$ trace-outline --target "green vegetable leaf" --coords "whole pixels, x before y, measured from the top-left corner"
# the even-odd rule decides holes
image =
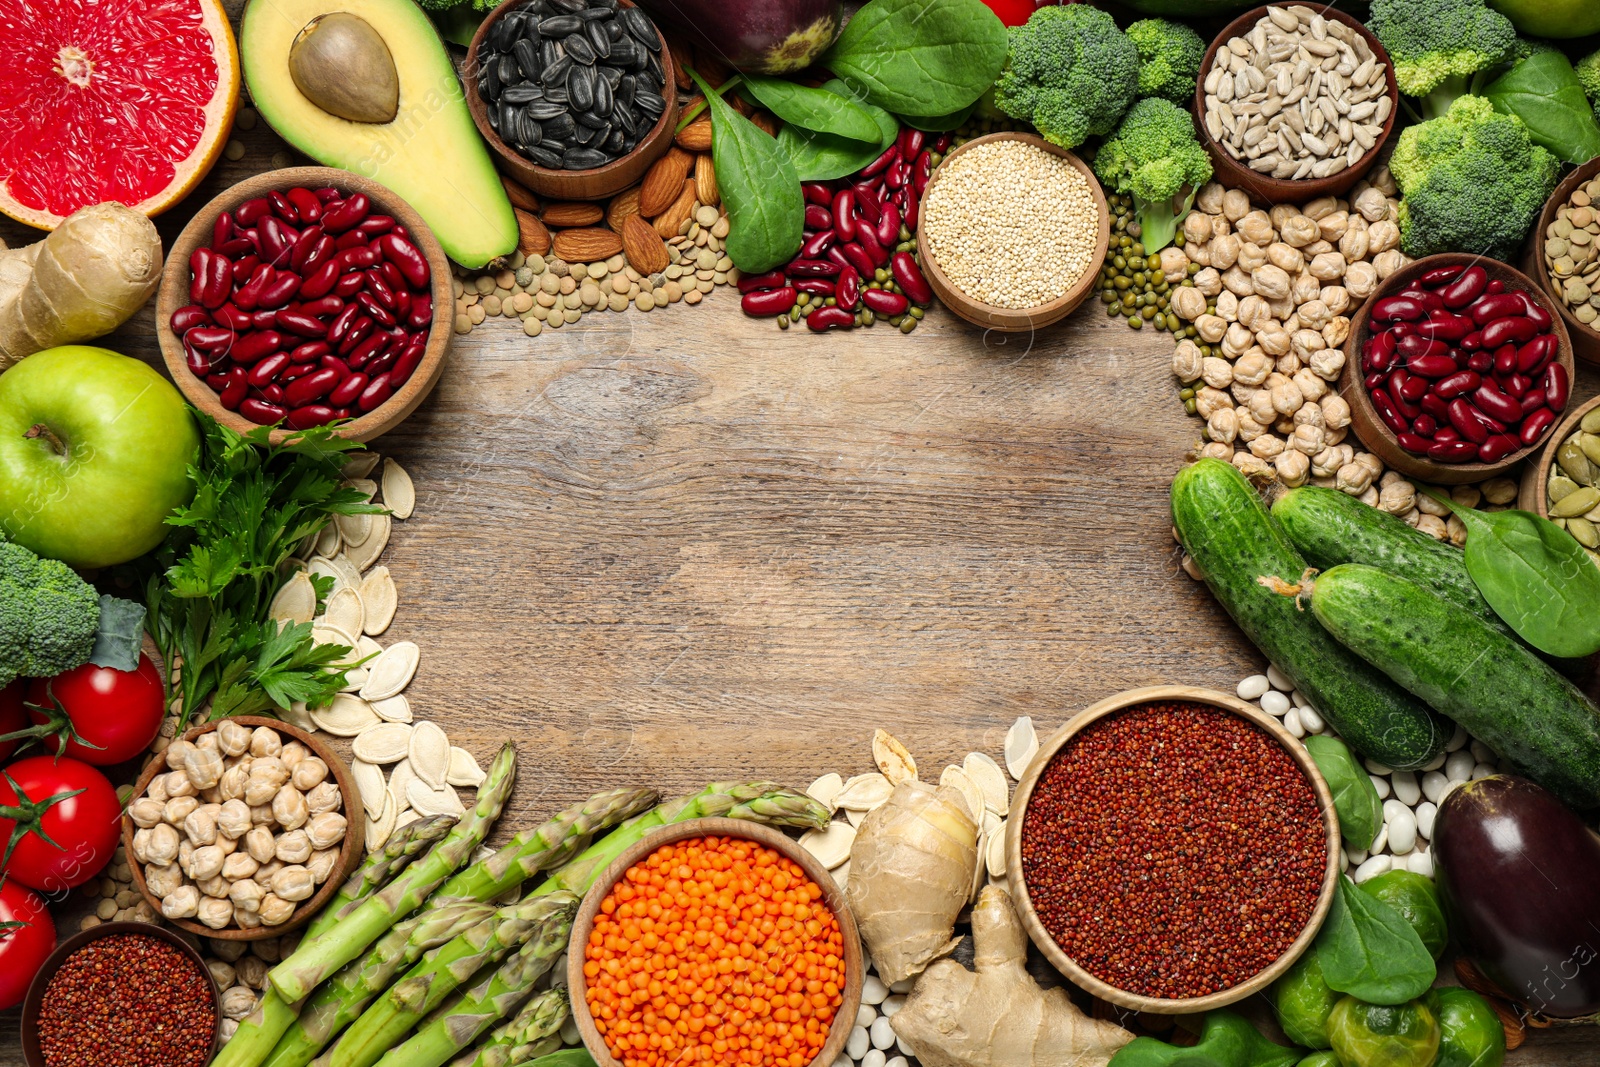
[[[145,606],[133,601],[102,594],[99,599],[100,607],[99,621],[90,660],[94,665],[122,671],[133,671],[138,668],[146,611]]]
[[[1331,909],[1314,946],[1327,986],[1373,1004],[1397,1005],[1423,995],[1437,978],[1435,962],[1412,925],[1392,906],[1358,890],[1349,878],[1341,876]]]
[[[1329,786],[1344,840],[1351,848],[1364,851],[1369,849],[1383,823],[1382,802],[1369,776],[1345,744],[1336,738],[1312,734],[1304,739],[1304,744]]]
[[[1519,117],[1527,125],[1531,138],[1566,162],[1578,164],[1600,155],[1600,123],[1585,94],[1572,64],[1563,53],[1553,48],[1541,48],[1519,62],[1485,88],[1483,93],[1498,111]]]
[[[948,114],[972,104],[994,83],[1004,66],[1008,44],[1007,31],[997,16],[979,0],[872,0],[852,18],[821,62],[875,104],[892,112]]]
[[[822,89],[806,87],[784,79],[747,72],[744,76],[745,87],[755,99],[787,124],[853,141],[876,143],[880,137],[878,123],[867,110],[846,96]]]
[[[862,108],[873,118],[877,128],[876,140],[866,143],[847,140],[786,125],[779,131],[778,144],[791,160],[801,181],[827,181],[856,173],[878,158],[893,142],[899,131],[899,125],[889,113],[871,104],[861,104]],[[849,87],[839,79],[831,79],[820,88],[824,91],[842,96],[851,94]]]
[[[1468,531],[1464,555],[1466,570],[1490,606],[1524,641],[1547,654],[1564,658],[1583,657],[1600,649],[1600,573],[1576,539],[1549,520],[1522,510],[1483,512],[1457,504],[1444,495],[1429,492],[1462,520]]]
[[[925,132],[949,132],[957,129],[969,119],[976,107],[975,102],[948,114],[935,116],[901,115],[900,120],[907,126]]]
[[[778,142],[751,123],[715,94],[698,74],[689,72],[706,96],[712,113],[714,166],[731,228],[724,248],[737,267],[749,274],[762,273],[789,261],[798,250],[803,239],[804,203],[797,172]]]
[[[1109,1062],[1109,1067],[1292,1067],[1302,1056],[1303,1050],[1278,1045],[1264,1037],[1250,1022],[1230,1011],[1218,1010],[1205,1014],[1203,1031],[1198,1043],[1187,1047],[1177,1046],[1149,1037],[1139,1037],[1117,1051]],[[1192,1028],[1192,1024],[1183,1019],[1184,1024]]]

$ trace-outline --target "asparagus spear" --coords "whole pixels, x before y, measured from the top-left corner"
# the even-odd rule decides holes
[[[539,999],[529,1002],[517,1016],[494,1030],[486,1041],[475,1049],[470,1049],[452,1062],[451,1067],[514,1067],[556,1051],[561,1045],[560,1034],[548,1031],[544,1005]],[[586,1060],[588,1067],[593,1067],[593,1061],[586,1051],[579,1049],[583,1059],[567,1057],[576,1066]]]
[[[345,918],[365,899],[395,877],[420,854],[448,833],[457,821],[456,816],[435,816],[418,819],[395,831],[382,849],[367,856],[362,865],[349,877],[326,907],[307,926],[304,939],[319,937]],[[237,1031],[213,1062],[213,1067],[257,1067],[271,1052],[274,1045],[294,1022],[299,1013],[299,1006],[286,1002],[269,984],[260,1003],[241,1023]]]
[[[508,743],[496,756],[480,790],[477,803],[426,856],[357,907],[339,923],[316,938],[305,941],[269,973],[270,982],[285,1001],[298,1002],[340,968],[354,960],[397,922],[419,907],[432,891],[455,871],[484,840],[510,794],[515,778],[515,751]]]
[[[528,1050],[531,1058],[524,1061],[510,1060],[511,1063],[523,1063],[527,1067],[596,1067],[593,1057],[582,1047],[566,1048],[546,1053],[537,1050],[551,1039],[546,1038],[535,1044],[521,1047]],[[452,1063],[451,1067],[497,1067],[498,1061],[491,1059],[478,1060],[479,1050],[471,1050]],[[486,1044],[483,1049],[490,1047]]]
[[[564,947],[580,901],[574,894],[562,893],[539,897],[505,907],[423,960],[372,1005],[340,1038],[329,1061],[331,1067],[370,1067],[399,1042],[433,1009],[480,971],[526,943],[535,943],[552,962]]]
[[[379,1063],[384,1067],[441,1067],[475,1042],[490,1027],[526,1003],[533,1013],[529,1028],[547,1035],[556,1033],[568,1015],[569,1005],[566,987],[555,988],[530,999],[540,966],[537,947],[530,944],[498,969],[436,1010],[408,1041],[387,1053]]]

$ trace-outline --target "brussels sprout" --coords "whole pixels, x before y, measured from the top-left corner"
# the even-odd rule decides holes
[[[1432,1067],[1440,1045],[1441,1031],[1435,1012],[1421,999],[1395,1006],[1373,1005],[1346,995],[1337,1003],[1328,1021],[1328,1031],[1333,1050],[1344,1067]]]
[[[1280,1026],[1292,1042],[1314,1049],[1330,1048],[1327,1026],[1328,1018],[1341,995],[1326,985],[1315,948],[1304,953],[1272,987],[1272,998]]]
[[[1469,990],[1453,987],[1437,990],[1438,1010],[1441,1039],[1436,1067],[1501,1067],[1505,1054],[1505,1036],[1503,1026],[1494,1010],[1484,998]]]
[[[1408,870],[1392,870],[1362,883],[1360,889],[1396,909],[1416,931],[1423,944],[1436,961],[1441,956],[1448,943],[1448,931],[1436,888],[1432,879]]]
[[[1334,1052],[1325,1050],[1313,1052],[1298,1062],[1294,1067],[1341,1067],[1340,1062]]]

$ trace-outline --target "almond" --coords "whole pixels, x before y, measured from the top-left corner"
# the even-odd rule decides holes
[[[674,73],[674,80],[679,89],[687,91],[694,88],[694,84],[687,71],[692,63],[691,57],[688,47],[674,36],[666,36],[667,45],[673,61]]]
[[[751,123],[770,136],[776,137],[778,129],[777,119],[770,113],[763,110],[755,113],[751,118]]]
[[[642,183],[639,198],[639,210],[642,215],[651,218],[658,216],[673,204],[681,192],[683,184],[689,173],[694,156],[674,146],[650,167]]]
[[[606,259],[623,250],[622,238],[612,230],[601,228],[581,228],[558,231],[554,238],[553,245],[556,256],[569,263],[588,263]]]
[[[611,199],[606,210],[606,225],[615,232],[622,233],[623,223],[628,217],[640,215],[640,205],[641,186],[635,186],[618,194]]]
[[[603,218],[604,211],[597,203],[580,201],[546,203],[540,217],[547,226],[561,228],[592,226]]]
[[[637,214],[625,219],[622,231],[623,248],[628,262],[637,272],[647,276],[665,270],[671,260],[665,242],[651,225]]]
[[[676,135],[676,142],[679,147],[689,152],[706,152],[712,149],[712,123],[707,117],[692,122]]]
[[[720,196],[715,171],[713,158],[710,153],[701,153],[696,158],[695,170],[696,198],[702,204],[712,206],[720,205]]]
[[[664,240],[679,236],[682,229],[693,213],[696,193],[695,182],[691,179],[685,181],[678,199],[663,213],[654,220],[654,229]]]
[[[537,212],[539,208],[539,203],[535,195],[524,187],[501,174],[500,179],[505,190],[514,207],[529,212]]]
[[[549,231],[537,217],[526,210],[514,209],[519,231],[518,250],[526,256],[548,254],[552,246],[552,239]]]
[[[706,82],[714,88],[720,88],[728,79],[732,72],[730,67],[718,57],[710,53],[697,45],[693,49],[695,69]]]

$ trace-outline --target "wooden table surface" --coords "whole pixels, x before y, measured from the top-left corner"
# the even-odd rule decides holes
[[[998,755],[1006,727],[1025,714],[1047,735],[1083,706],[1124,688],[1174,682],[1228,689],[1265,664],[1204,589],[1181,572],[1168,516],[1167,485],[1200,431],[1176,400],[1168,336],[1107,319],[1094,303],[1036,337],[987,335],[936,309],[910,337],[887,327],[821,336],[742,317],[734,293],[721,288],[698,307],[587,316],[577,325],[528,339],[513,320],[496,320],[457,340],[437,390],[412,418],[373,447],[405,464],[417,484],[416,515],[396,528],[386,554],[401,603],[384,643],[407,638],[422,647],[421,669],[407,693],[417,717],[434,719],[482,760],[509,739],[521,752],[519,782],[497,840],[600,788],[637,781],[679,794],[716,779],[773,779],[802,788],[820,773],[868,771],[872,730],[888,728],[932,771],[976,748]],[[221,164],[186,204],[158,222],[168,244],[192,210],[239,178],[265,170],[283,145],[263,126],[235,133],[249,149],[241,162]],[[1577,1067],[1600,1059],[1600,1037],[1588,1030],[1538,1034],[1510,1063]],[[161,366],[149,306],[107,345]],[[0,1014],[0,1067],[21,1063],[14,1012]],[[13,245],[37,236],[10,224],[0,234]],[[77,908],[60,908],[62,929],[76,930]]]

